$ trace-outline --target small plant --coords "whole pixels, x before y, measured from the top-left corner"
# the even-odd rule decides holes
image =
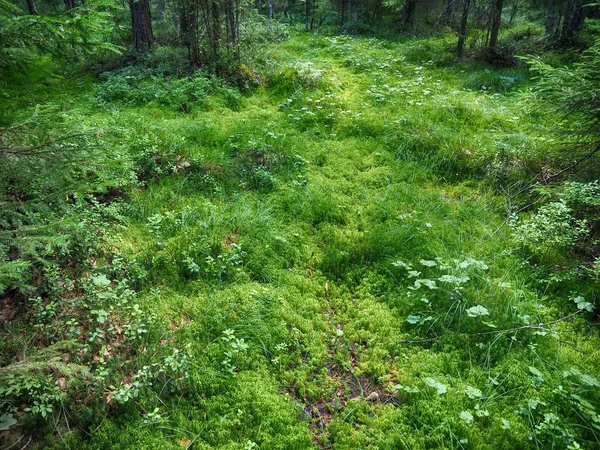
[[[234,360],[238,354],[242,354],[248,349],[248,345],[243,338],[236,338],[232,329],[228,329],[223,332],[224,336],[220,337],[225,343],[228,349],[224,352],[225,358],[221,363],[224,369],[231,374],[235,373],[237,369]]]

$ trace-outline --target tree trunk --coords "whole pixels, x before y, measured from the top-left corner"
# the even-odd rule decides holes
[[[551,34],[554,32],[555,28],[557,15],[557,11],[555,7],[551,7],[548,11],[545,24],[546,34]]]
[[[406,0],[404,5],[403,12],[403,24],[407,26],[413,26],[414,24],[416,9],[416,0]]]
[[[180,33],[184,44],[188,49],[188,55],[190,62],[193,67],[200,67],[202,64],[202,58],[199,46],[198,24],[199,8],[197,0],[181,0],[179,9],[180,25]]]
[[[570,40],[580,32],[583,27],[587,11],[587,8],[584,8],[584,0],[569,0],[566,4],[562,29],[561,32],[561,40]]]
[[[454,13],[455,0],[447,0],[445,9],[444,13],[447,21],[451,21]]]
[[[165,20],[165,0],[158,0],[158,4],[159,20],[162,24]]]
[[[65,4],[67,10],[70,10],[74,8],[75,6],[75,1],[73,0],[64,0],[64,4]]]
[[[230,40],[230,44],[234,51],[234,56],[236,60],[239,58],[239,48],[238,44],[239,40],[239,33],[238,26],[239,28],[238,17],[238,8],[236,0],[227,0],[226,6],[227,24],[229,31]]]
[[[352,0],[347,0],[346,3],[346,21],[349,22],[351,21],[352,16],[353,4]]]
[[[210,24],[209,28],[210,32],[209,37],[211,52],[211,58],[213,63],[217,62],[219,54],[219,47],[221,38],[220,9],[220,5],[218,0],[209,0],[210,10],[210,16],[209,14]]]
[[[26,0],[27,6],[30,14],[33,15],[39,15],[38,11],[37,10],[36,5],[34,0]]]
[[[466,38],[466,31],[467,27],[468,17],[470,6],[470,0],[463,0],[463,8],[459,30],[459,37],[457,47],[457,56],[462,57],[464,49],[464,46]]]
[[[510,16],[509,23],[512,24],[516,16],[518,9],[519,5],[519,1],[518,0],[514,0],[512,5],[511,7],[511,11]]]
[[[310,2],[309,0],[305,0],[305,27],[306,31],[309,31],[310,29]]]
[[[142,53],[150,50],[154,39],[152,31],[149,0],[129,0],[132,24],[132,39],[133,45],[136,51]]]
[[[375,15],[375,19],[378,23],[379,22],[383,19],[383,11],[382,2],[381,0],[377,0],[376,5]]]
[[[272,26],[273,14],[273,0],[267,0],[268,12],[269,28],[273,27]]]
[[[496,48],[498,41],[498,36],[501,23],[501,19],[503,7],[503,0],[492,0],[491,16],[490,39],[489,44],[489,48],[494,49]]]

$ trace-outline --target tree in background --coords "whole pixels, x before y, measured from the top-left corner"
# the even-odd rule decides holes
[[[582,29],[588,13],[594,3],[589,0],[551,0],[546,3],[548,9],[545,26],[547,34],[554,36],[559,41],[564,43],[573,39]]]
[[[463,0],[462,11],[458,33],[459,36],[457,46],[457,56],[462,57],[464,50],[464,45],[466,40],[467,32],[467,27],[470,8],[471,4],[471,0]]]
[[[567,0],[564,5],[563,21],[563,25],[561,30],[560,37],[563,40],[569,40],[579,33],[583,27],[587,11],[587,9],[583,7],[590,2],[583,0]]]
[[[26,0],[26,3],[30,14],[35,15],[39,15],[36,5],[34,0]]]
[[[498,42],[498,36],[500,28],[503,8],[503,0],[491,0],[491,7],[490,16],[491,22],[490,31],[489,48],[494,50],[497,46]]]
[[[135,52],[144,53],[150,50],[154,41],[154,38],[152,30],[152,25],[149,0],[129,0],[132,29],[132,41]]]
[[[417,0],[405,0],[403,9],[402,14],[402,21],[403,25],[410,27],[414,25],[416,13],[417,5]]]
[[[199,4],[198,0],[179,0],[179,20],[180,34],[183,44],[188,48],[188,55],[190,62],[193,67],[200,67],[203,61],[199,43]]]

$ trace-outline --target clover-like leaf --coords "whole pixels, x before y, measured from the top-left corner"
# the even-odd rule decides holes
[[[466,411],[462,411],[460,414],[460,418],[468,424],[470,425],[473,421],[474,417],[473,416],[470,412]]]
[[[471,386],[468,386],[466,392],[467,395],[472,399],[481,398],[482,396],[482,391],[478,389]]]
[[[423,382],[429,387],[434,388],[436,389],[438,394],[441,395],[446,393],[447,391],[447,386],[430,377],[425,377],[427,378],[423,378]]]
[[[436,261],[431,260],[427,260],[421,259],[419,262],[423,265],[427,267],[434,267],[437,265]]]
[[[483,306],[481,305],[477,305],[466,310],[468,316],[470,317],[474,317],[485,316],[489,315],[489,310]]]

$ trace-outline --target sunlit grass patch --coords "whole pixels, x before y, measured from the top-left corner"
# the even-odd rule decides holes
[[[521,68],[498,70],[472,61],[449,67],[446,53],[455,36],[407,42],[298,33],[269,49],[278,57],[267,67],[264,85],[243,93],[225,84],[188,79],[174,86],[175,96],[167,99],[165,78],[158,83],[159,99],[149,99],[153,87],[145,79],[140,97],[128,99],[118,76],[100,89],[105,107],[83,120],[97,127],[111,165],[101,168],[101,180],[110,180],[122,195],[99,208],[119,222],[101,230],[111,255],[90,262],[98,270],[139,291],[140,311],[153,318],[149,339],[136,355],[143,364],[165,348],[172,352],[160,364],[178,368],[183,355],[188,364],[178,386],[156,386],[95,420],[83,449],[113,446],[148,448],[310,448],[315,442],[336,448],[542,448],[555,443],[592,442],[597,400],[597,338],[589,325],[594,286],[580,287],[574,275],[552,265],[567,258],[562,228],[545,228],[542,222],[552,214],[563,218],[563,228],[579,223],[557,211],[538,210],[511,228],[505,225],[510,209],[497,187],[516,190],[550,142],[545,136],[547,113],[529,108],[518,91],[533,83]],[[91,81],[83,98],[73,96],[87,114],[96,103]],[[126,395],[142,375],[131,373],[114,391]],[[52,303],[39,299],[37,317],[52,313]],[[183,99],[192,103],[189,113],[177,108]],[[63,448],[78,445],[79,435],[64,443]],[[92,342],[101,358],[102,340]],[[568,332],[569,344],[556,339]],[[147,373],[160,370],[149,361]]]

